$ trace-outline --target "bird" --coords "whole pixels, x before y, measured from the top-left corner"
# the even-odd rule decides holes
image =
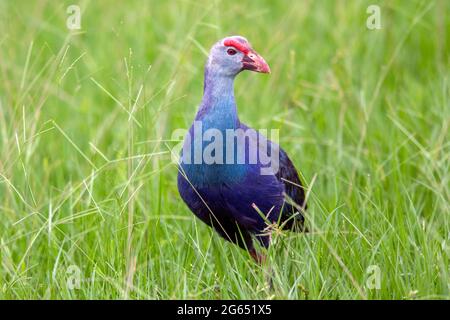
[[[272,233],[275,227],[284,230],[307,232],[304,216],[307,208],[304,188],[297,171],[287,154],[278,144],[240,121],[234,94],[234,81],[237,75],[246,70],[261,73],[271,73],[270,68],[262,56],[255,51],[247,39],[241,36],[229,36],[218,41],[212,46],[205,66],[203,96],[193,123],[186,134],[179,157],[177,182],[179,194],[192,213],[226,240],[237,245],[248,252],[257,263],[261,264],[266,261],[266,255],[256,248],[269,248],[272,240]],[[273,156],[278,163],[271,168],[261,159]],[[250,161],[253,154],[258,154],[256,161]],[[232,147],[227,145],[230,140]]]

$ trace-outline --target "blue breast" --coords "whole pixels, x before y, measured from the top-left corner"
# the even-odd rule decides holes
[[[181,155],[181,168],[192,184],[196,187],[214,186],[214,185],[238,183],[243,180],[248,169],[248,165],[244,164],[237,164],[236,152],[232,152],[237,149],[236,143],[232,146],[233,150],[230,150],[230,144],[227,145],[227,130],[234,132],[240,125],[236,112],[229,112],[235,109],[234,100],[222,99],[212,106],[205,112],[198,115],[194,123],[189,130],[190,139],[186,139],[184,145]],[[233,156],[233,160],[227,159],[227,152],[231,152]]]

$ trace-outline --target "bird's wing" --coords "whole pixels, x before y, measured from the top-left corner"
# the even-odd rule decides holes
[[[278,150],[279,156],[279,164],[278,169],[274,174],[276,178],[284,187],[284,191],[288,198],[284,205],[280,221],[286,229],[292,229],[295,227],[300,227],[296,229],[303,230],[303,226],[304,218],[300,209],[306,210],[305,194],[304,187],[300,179],[297,171],[295,167],[285,151],[275,143],[260,134],[258,135],[267,141],[268,145],[267,150]],[[249,128],[245,124],[241,124],[241,126],[244,130]],[[275,145],[275,149],[271,147]]]
[[[305,211],[307,207],[305,200],[305,191],[296,169],[286,153],[280,148],[280,163],[279,170],[276,175],[277,179],[283,183],[285,187],[285,192],[288,198],[282,213],[282,222],[285,222],[285,228],[292,229],[296,226],[301,227],[298,229],[302,230],[304,221],[303,212],[298,212],[301,211]],[[302,207],[302,210],[298,209]]]

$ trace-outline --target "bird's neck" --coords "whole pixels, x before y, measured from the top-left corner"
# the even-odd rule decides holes
[[[232,129],[237,127],[239,123],[234,95],[234,75],[224,75],[217,72],[213,69],[211,70],[207,67],[205,70],[203,99],[196,117],[196,121],[202,121],[205,127],[213,127],[219,129]]]
[[[218,143],[214,151],[214,155],[221,149],[222,158],[220,163],[226,163],[226,145],[225,138],[229,129],[234,130],[239,128],[239,123],[234,96],[234,76],[227,76],[213,72],[207,68],[205,72],[204,87],[204,93],[203,98],[195,119],[195,122],[191,128],[192,140],[189,140],[191,151],[191,155],[196,153],[202,155],[205,149],[209,146],[210,142],[203,140],[206,131],[211,129],[218,130],[222,133],[222,145],[220,146],[219,138],[214,137],[214,141]],[[184,172],[189,179],[193,186],[200,188],[213,185],[220,185],[224,183],[236,183],[242,179],[246,172],[243,165],[208,164],[204,163],[184,165]],[[201,129],[196,132],[195,125],[199,126],[200,121]],[[200,145],[200,152],[195,150],[195,145]]]

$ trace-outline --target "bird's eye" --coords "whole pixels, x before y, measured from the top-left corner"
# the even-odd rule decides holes
[[[230,55],[235,55],[237,53],[236,50],[230,48],[227,50],[227,54]]]

